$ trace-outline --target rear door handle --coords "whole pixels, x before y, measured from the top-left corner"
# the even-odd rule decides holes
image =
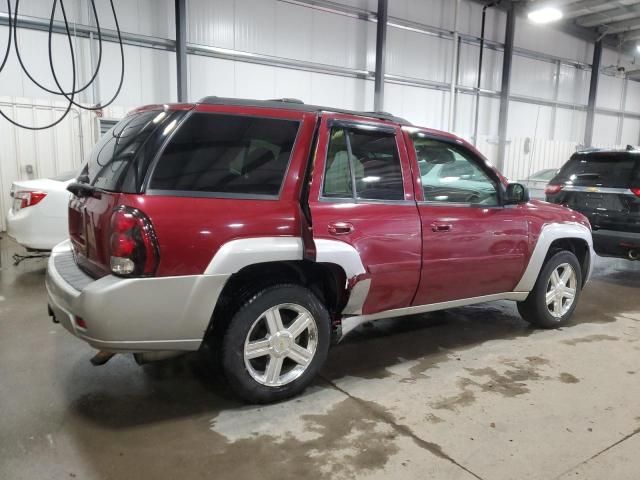
[[[345,222],[333,222],[328,225],[328,231],[333,235],[344,235],[352,233],[355,229],[351,223]]]
[[[451,224],[432,223],[431,226],[433,232],[447,232],[451,230],[452,226]]]

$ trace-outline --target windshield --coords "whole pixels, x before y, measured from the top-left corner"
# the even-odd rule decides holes
[[[554,183],[563,183],[578,186],[591,186],[615,188],[627,188],[638,180],[638,160],[635,155],[630,155],[626,153],[607,152],[592,154],[582,154],[574,155],[562,168],[554,179]]]
[[[146,148],[142,148],[161,126],[167,124],[163,130],[168,134],[169,126],[168,121],[174,117],[176,113],[155,110],[136,113],[129,115],[104,134],[92,151],[88,161],[81,174],[79,180],[104,190],[113,191],[135,191],[140,185],[150,159],[148,155],[143,155]],[[157,151],[158,145],[153,145],[151,154]]]
[[[530,177],[530,180],[539,181],[549,181],[553,178],[556,173],[557,169],[546,169],[548,170],[544,170],[537,172]]]

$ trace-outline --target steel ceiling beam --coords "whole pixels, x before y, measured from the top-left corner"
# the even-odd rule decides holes
[[[580,25],[586,27],[594,27],[613,22],[631,19],[640,15],[640,4],[628,5],[623,5],[618,2],[618,7],[601,12],[579,17],[576,21]]]
[[[640,28],[640,14],[638,17],[627,20],[605,24],[606,34],[612,34],[621,33]]]
[[[563,18],[570,19],[585,16],[592,14],[598,14],[619,7],[621,3],[617,0],[608,1],[602,0],[583,0],[572,5],[568,8],[563,10]]]

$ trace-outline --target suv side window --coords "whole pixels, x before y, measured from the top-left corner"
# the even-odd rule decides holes
[[[498,205],[498,194],[496,182],[479,166],[471,153],[452,144],[442,141],[426,138],[414,137],[413,141],[420,172],[425,201],[434,202],[473,204],[489,206]]]
[[[331,130],[330,139],[326,161],[323,188],[323,196],[327,198],[333,198],[369,200],[404,200],[404,190],[401,165],[394,133],[388,132],[372,131],[338,127]]]
[[[193,113],[173,136],[156,165],[148,189],[155,190],[190,192],[206,192],[214,195],[247,197],[260,196],[277,197],[284,179],[300,122],[295,121],[244,116],[202,113]]]

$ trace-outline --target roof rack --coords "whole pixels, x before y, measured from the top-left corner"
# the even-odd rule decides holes
[[[201,99],[198,103],[213,105],[226,105],[256,107],[275,108],[284,108],[292,110],[311,112],[320,112],[324,111],[337,113],[341,113],[372,118],[389,121],[403,125],[410,126],[413,124],[404,119],[385,112],[358,111],[326,107],[306,104],[300,100],[291,98],[286,98],[267,100],[262,100],[231,98],[212,96],[208,96]]]

